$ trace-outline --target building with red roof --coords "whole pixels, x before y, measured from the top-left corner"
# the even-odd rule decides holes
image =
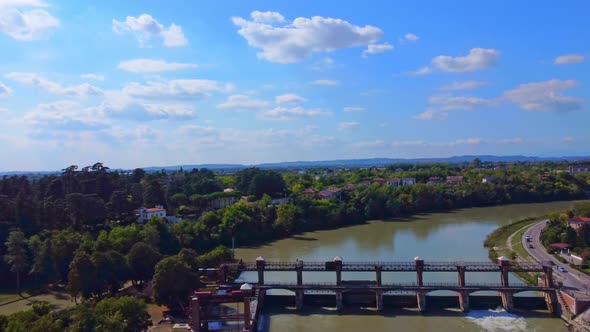
[[[567,222],[569,227],[570,227],[578,231],[585,225],[586,225],[590,226],[590,218],[586,217],[577,216],[570,218]]]

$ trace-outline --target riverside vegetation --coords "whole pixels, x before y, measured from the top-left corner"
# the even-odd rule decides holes
[[[62,311],[50,312],[44,307],[0,318],[0,330],[13,325],[9,330],[88,331],[81,326],[98,328],[121,320],[125,326],[119,330],[140,331],[145,323],[144,315],[132,321],[127,317],[146,310],[142,299],[128,298],[120,305],[109,305],[114,311],[104,312],[98,309],[102,301],[119,301],[111,298],[129,281],[140,288],[151,283],[154,298],[145,298],[179,311],[184,308],[190,292],[201,285],[195,272],[198,267],[209,267],[233,258],[232,251],[221,245],[252,245],[304,231],[345,226],[373,219],[383,219],[420,212],[438,211],[475,206],[577,199],[582,198],[590,187],[590,178],[585,174],[572,176],[562,171],[568,164],[528,164],[494,165],[475,161],[467,165],[429,164],[417,165],[393,165],[380,169],[316,169],[303,172],[248,169],[231,174],[220,174],[203,168],[185,171],[145,173],[141,168],[128,172],[110,170],[101,163],[81,168],[70,166],[58,174],[32,179],[22,176],[3,177],[0,181],[0,240],[1,245],[0,280],[3,285],[13,284],[15,288],[38,289],[51,284],[65,284],[73,299],[82,298],[82,304]],[[136,223],[135,208],[164,205],[169,213],[184,220],[171,224],[160,218],[154,218],[144,225]],[[416,179],[416,184],[393,187],[378,181],[364,186],[358,183],[391,177]],[[248,198],[214,211],[210,202],[221,197],[243,196]],[[332,187],[343,189],[333,198],[320,198],[305,194],[305,189],[321,190]],[[462,175],[465,182],[456,184],[428,183],[430,177],[445,177],[451,175]],[[275,205],[272,198],[288,198]],[[235,192],[223,193],[223,188],[234,188]],[[494,180],[482,184],[484,177]]]

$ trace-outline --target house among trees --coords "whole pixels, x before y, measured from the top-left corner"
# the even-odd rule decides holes
[[[482,183],[495,183],[496,181],[496,179],[495,178],[490,176],[491,177],[485,177],[482,179]]]
[[[570,166],[568,172],[572,175],[574,175],[580,173],[590,173],[590,165],[578,165],[574,166]]]
[[[429,184],[440,184],[445,183],[445,180],[441,177],[430,177],[428,181]]]
[[[585,225],[586,225],[590,226],[590,218],[586,217],[576,216],[570,217],[567,221],[568,226],[572,228],[577,231],[578,231]]]
[[[400,181],[402,181],[401,185],[414,185],[416,183],[416,179],[414,178],[404,178]]]
[[[449,184],[460,184],[464,182],[464,177],[462,176],[447,176],[446,179],[446,183]]]
[[[166,210],[164,209],[162,205],[157,205],[153,208],[145,208],[143,207],[138,209],[136,214],[138,217],[137,222],[140,223],[144,224],[148,222],[152,217],[157,217],[166,218],[166,214],[167,214]]]
[[[341,189],[337,188],[328,188],[328,189],[320,191],[318,195],[321,198],[331,198],[336,196],[341,193]]]

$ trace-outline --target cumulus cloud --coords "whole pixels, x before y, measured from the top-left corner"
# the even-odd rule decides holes
[[[216,135],[218,131],[217,130],[216,128],[208,126],[194,125],[184,125],[179,128],[179,132],[183,134],[194,136],[209,136]]]
[[[435,120],[440,121],[447,120],[448,118],[448,113],[443,111],[433,109],[429,109],[415,116],[416,119],[423,120]]]
[[[7,86],[1,82],[0,83],[0,97],[3,97],[8,96],[12,94],[12,89]]]
[[[574,64],[583,62],[585,60],[585,56],[580,54],[571,54],[569,55],[562,55],[555,58],[554,63],[559,65],[568,64]]]
[[[275,103],[279,105],[286,104],[293,104],[303,102],[307,101],[306,100],[305,98],[296,94],[290,93],[291,94],[286,94],[280,95],[275,97]]]
[[[369,55],[383,53],[394,49],[394,46],[388,43],[385,43],[381,44],[369,44],[366,49],[367,50],[363,51],[363,57],[368,57]]]
[[[181,27],[173,23],[167,28],[162,24],[160,23],[149,14],[141,14],[139,17],[127,16],[124,22],[119,21],[115,19],[112,20],[112,28],[115,33],[122,34],[129,32],[133,33],[137,39],[141,47],[145,47],[150,39],[157,37],[162,38],[164,47],[175,47],[184,46],[188,44]]]
[[[173,80],[157,82],[149,82],[142,84],[135,82],[129,84],[123,88],[123,93],[133,97],[147,99],[155,99],[162,98],[167,99],[202,98],[214,92],[229,92],[234,88],[230,84],[222,85],[218,82],[213,80],[187,79],[185,80]]]
[[[40,39],[46,35],[48,31],[59,26],[61,22],[44,9],[35,8],[30,10],[21,10],[17,7],[46,7],[45,3],[41,1],[25,0],[2,0],[0,3],[0,32],[4,33],[16,40],[23,41],[30,41]]]
[[[343,122],[338,124],[338,129],[343,131],[350,130],[355,130],[360,128],[360,123],[356,122]]]
[[[61,95],[75,97],[83,97],[103,95],[103,91],[100,89],[87,83],[66,87],[61,85],[35,73],[23,72],[13,72],[6,75],[7,78],[22,84],[34,86],[43,90],[51,94]]]
[[[488,83],[484,81],[470,80],[466,80],[468,81],[464,81],[454,82],[448,85],[443,86],[439,89],[448,91],[461,90],[474,89],[487,85]]]
[[[448,95],[436,95],[429,98],[429,103],[442,110],[471,110],[476,109],[482,107],[495,105],[493,101],[481,98],[475,97],[458,96]]]
[[[332,113],[324,111],[320,109],[306,109],[302,107],[294,107],[290,108],[284,107],[276,107],[276,108],[266,111],[261,114],[261,117],[265,119],[276,120],[290,120],[300,118],[306,118],[324,116],[329,115]]]
[[[561,91],[576,87],[578,82],[574,80],[560,80],[555,79],[541,82],[522,84],[515,88],[504,93],[504,99],[516,104],[523,109],[531,111],[558,112],[565,112],[577,110],[582,108],[583,101],[579,98],[562,95]]]
[[[484,107],[492,106],[496,104],[496,101],[476,97],[460,96],[456,96],[448,94],[444,94],[440,95],[435,95],[430,97],[428,101],[431,106],[425,111],[414,117],[420,120],[438,120],[440,121],[448,119],[448,111],[465,110],[472,110]]]
[[[45,134],[57,131],[74,131],[93,130],[99,128],[103,128],[107,126],[107,120],[93,109],[82,109],[78,103],[68,100],[62,100],[54,102],[38,105],[35,109],[24,116],[24,123],[29,126],[38,134],[45,133]]]
[[[419,36],[416,35],[412,33],[408,33],[404,35],[404,39],[407,41],[411,42],[415,42],[419,40]]]
[[[328,18],[317,16],[311,18],[299,17],[290,22],[285,22],[280,26],[268,24],[268,17],[280,18],[279,13],[263,14],[258,12],[257,14],[252,13],[252,21],[239,17],[232,17],[233,23],[240,28],[237,32],[248,41],[248,45],[263,50],[258,53],[258,57],[272,62],[285,63],[291,63],[303,61],[314,53],[323,52],[329,52],[339,49],[373,44],[379,41],[383,35],[382,29],[368,25],[361,27],[340,19]]]
[[[374,141],[362,141],[354,143],[351,145],[355,148],[373,148],[385,146],[385,142],[382,140],[376,140]]]
[[[366,110],[364,107],[354,106],[347,106],[343,108],[343,111],[346,112],[350,113],[353,112],[362,112]]]
[[[419,75],[428,74],[437,71],[458,73],[459,72],[471,72],[486,69],[495,66],[497,63],[500,52],[494,49],[472,48],[468,55],[455,57],[446,55],[435,56],[432,60],[430,66],[422,68],[412,74]]]
[[[89,73],[85,74],[81,74],[80,77],[84,79],[86,79],[98,81],[104,81],[105,77],[104,75],[92,73]]]
[[[263,23],[280,23],[285,21],[285,20],[284,16],[277,12],[266,11],[266,12],[257,11],[253,11],[250,15],[254,22]]]
[[[266,101],[251,98],[250,96],[237,94],[237,95],[230,95],[226,101],[217,105],[217,109],[240,110],[255,110],[263,108],[268,107],[270,103]]]
[[[133,60],[123,61],[119,63],[118,68],[125,71],[136,73],[148,73],[161,72],[172,71],[197,68],[198,65],[191,63],[182,63],[166,62],[165,60],[157,59],[135,59]]]
[[[188,104],[172,104],[148,103],[130,98],[124,98],[118,99],[109,97],[99,106],[91,108],[97,113],[109,118],[111,117],[120,119],[136,121],[169,120],[186,120],[196,118],[194,107]]]
[[[313,85],[328,86],[335,86],[339,84],[340,83],[336,80],[322,79],[318,79],[320,80],[315,80],[309,83]]]

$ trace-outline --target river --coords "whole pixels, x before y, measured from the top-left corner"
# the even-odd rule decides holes
[[[456,260],[475,261],[488,260],[487,249],[483,247],[484,237],[498,227],[528,217],[540,216],[550,212],[571,208],[573,202],[554,202],[550,203],[526,204],[465,209],[442,213],[420,214],[408,218],[382,221],[371,221],[365,224],[330,230],[309,232],[253,248],[236,248],[236,257],[251,261],[261,254],[267,260],[283,260],[326,261],[340,255],[344,261],[411,261],[416,256],[421,256],[426,261],[452,261]],[[541,313],[532,313],[523,317],[490,310],[472,310],[466,315],[453,311],[433,310],[423,315],[416,313],[400,313],[386,307],[382,314],[347,307],[344,314],[338,314],[331,308],[306,308],[300,313],[287,309],[268,308],[265,318],[270,331],[341,331],[424,331],[520,331],[557,332],[566,331],[564,322]],[[467,281],[490,282],[499,282],[499,273],[467,273]],[[414,281],[415,275],[408,273],[383,273],[383,281]],[[456,274],[438,273],[425,273],[425,281],[456,281]],[[295,273],[267,273],[265,280],[295,281]],[[333,273],[304,273],[304,280],[326,281],[334,279]],[[348,276],[343,272],[343,279],[374,279],[374,273],[355,273]],[[245,273],[240,277],[244,280],[256,280],[255,273]],[[521,282],[512,276],[511,282]]]

